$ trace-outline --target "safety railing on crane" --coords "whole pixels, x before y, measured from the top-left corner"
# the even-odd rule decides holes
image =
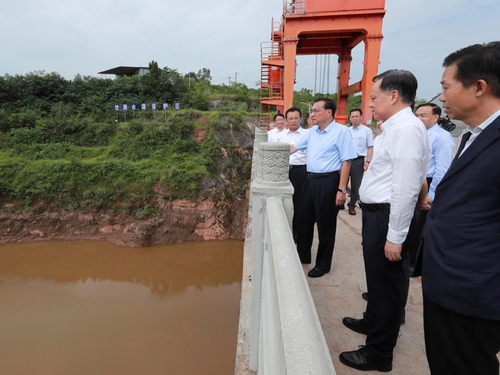
[[[304,14],[306,11],[306,0],[284,0],[283,5],[283,14]]]
[[[282,65],[283,67],[282,43],[275,41],[261,43],[261,74],[260,97],[260,125],[261,129],[267,129],[270,127],[271,117],[271,111],[274,104],[278,101],[284,100],[283,99]]]

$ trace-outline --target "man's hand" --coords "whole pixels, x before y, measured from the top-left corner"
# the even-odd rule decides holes
[[[342,193],[343,192],[338,191],[336,195],[336,203],[335,201],[336,206],[341,206],[345,204],[346,200],[346,194]]]
[[[386,258],[390,261],[394,261],[392,262],[398,261],[402,259],[401,254],[402,248],[402,244],[395,244],[387,240],[386,241],[384,251]]]
[[[425,211],[426,211],[430,210],[432,203],[432,198],[431,198],[428,196],[427,195],[424,199],[419,201],[419,206],[420,210]]]

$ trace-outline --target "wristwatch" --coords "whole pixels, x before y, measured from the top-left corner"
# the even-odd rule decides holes
[[[347,192],[347,189],[346,188],[342,189],[338,188],[338,191],[344,194],[348,193]]]

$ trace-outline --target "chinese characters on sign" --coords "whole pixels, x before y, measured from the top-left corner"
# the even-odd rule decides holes
[[[118,114],[121,110],[124,115],[124,119],[126,122],[126,113],[129,109],[129,106],[126,102],[122,104],[114,104],[114,110],[117,115],[116,121],[118,121]],[[143,120],[145,120],[145,113],[147,110],[147,103],[144,102],[140,103],[140,108],[143,113]],[[155,112],[158,108],[156,102],[152,102],[150,107],[153,112],[154,119],[155,117]],[[133,112],[135,118],[135,111],[138,110],[138,106],[135,102],[130,105],[130,110]],[[169,104],[166,102],[162,102],[162,111],[167,111],[169,108]],[[174,102],[174,106],[175,110],[181,110],[181,102]],[[166,112],[165,113],[165,122],[166,120]]]

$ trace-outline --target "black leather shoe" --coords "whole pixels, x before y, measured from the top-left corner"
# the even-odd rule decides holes
[[[321,277],[327,272],[324,271],[319,268],[316,267],[312,269],[308,272],[308,277],[312,278],[316,278]]]
[[[361,295],[364,300],[368,302],[368,292],[363,292],[365,293],[361,293],[363,294]]]
[[[392,371],[392,363],[390,362],[381,361],[380,359],[375,357],[369,350],[363,347],[355,351],[342,352],[339,356],[340,361],[344,364],[355,369],[363,371],[367,371],[376,370],[382,372],[388,372]]]
[[[367,335],[370,329],[370,327],[368,323],[363,319],[357,319],[349,317],[344,317],[342,321],[343,324],[348,328],[354,331],[355,332]]]
[[[349,207],[348,212],[350,215],[356,215],[356,211],[354,207]]]

